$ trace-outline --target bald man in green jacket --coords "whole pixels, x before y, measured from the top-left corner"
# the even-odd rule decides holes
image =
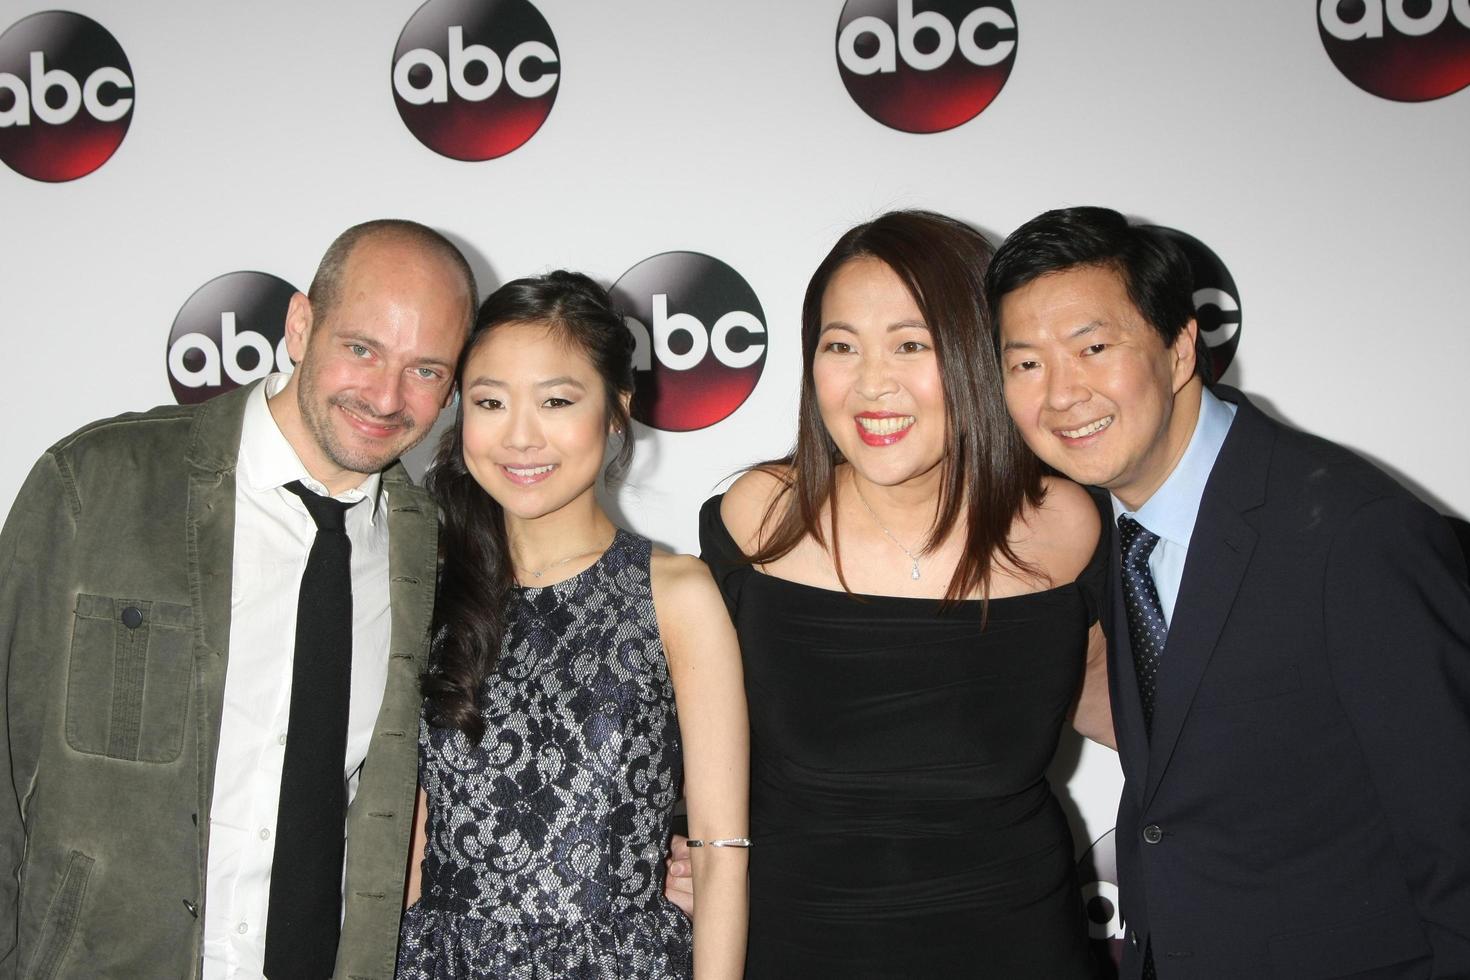
[[[250,711],[289,699],[292,624],[263,611],[285,596],[292,611],[314,524],[285,484],[295,479],[315,493],[352,503],[352,710],[346,757],[346,855],[335,976],[388,980],[393,974],[415,787],[420,675],[426,666],[436,571],[436,510],[428,494],[412,485],[397,458],[424,437],[453,394],[454,368],[477,301],[473,275],[457,249],[435,232],[410,222],[384,221],[354,227],[332,244],[308,294],[292,298],[285,336],[296,370],[198,405],[168,407],[98,422],[56,443],[34,466],[0,534],[0,667],[4,717],[0,740],[0,977],[202,977],[260,975],[280,764],[238,765],[238,759],[269,759],[288,734],[251,728]],[[239,814],[270,817],[259,830]]]

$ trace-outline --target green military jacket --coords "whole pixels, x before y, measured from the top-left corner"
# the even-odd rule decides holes
[[[0,795],[0,980],[16,977],[196,978],[200,970],[209,815],[229,644],[236,466],[247,387],[199,405],[166,407],[94,423],[57,443],[35,464],[0,534],[0,690],[3,696]],[[435,580],[437,533],[434,503],[396,463],[383,475],[389,518],[392,625],[387,689],[347,824],[345,915],[336,974],[339,978],[392,978],[415,792],[418,679],[426,661]]]

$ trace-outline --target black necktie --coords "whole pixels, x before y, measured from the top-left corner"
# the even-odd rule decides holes
[[[301,498],[317,526],[299,589],[288,732],[281,781],[269,899],[264,970],[269,980],[323,980],[334,970],[340,928],[346,792],[344,773],[348,720],[352,643],[351,548],[343,519],[349,504],[313,493],[296,480],[285,487]]]
[[[1160,539],[1128,515],[1119,515],[1118,520],[1121,548],[1122,580],[1131,646],[1147,735],[1151,735],[1159,663],[1167,638],[1168,628],[1148,563],[1150,555]]]

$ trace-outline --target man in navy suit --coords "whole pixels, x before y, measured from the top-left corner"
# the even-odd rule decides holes
[[[1113,713],[1125,779],[1117,825],[1120,894],[1127,931],[1123,978],[1470,977],[1470,597],[1463,558],[1445,521],[1382,472],[1348,450],[1270,420],[1237,390],[1207,384],[1198,370],[1190,267],[1173,243],[1105,208],[1076,208],[1045,213],[1014,232],[994,257],[987,283],[1002,349],[1007,406],[1030,447],[1047,463],[1078,482],[1106,490],[1116,525],[1109,601],[1105,605]],[[1345,384],[1343,410],[1351,414],[1354,384]]]

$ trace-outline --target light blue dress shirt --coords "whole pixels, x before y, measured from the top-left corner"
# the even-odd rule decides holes
[[[1166,624],[1170,623],[1181,583],[1190,541],[1206,484],[1235,416],[1237,406],[1219,399],[1206,388],[1202,394],[1199,417],[1189,443],[1179,462],[1163,484],[1137,511],[1129,512],[1118,498],[1110,495],[1115,519],[1126,513],[1160,538],[1149,558],[1149,569],[1153,578]]]

